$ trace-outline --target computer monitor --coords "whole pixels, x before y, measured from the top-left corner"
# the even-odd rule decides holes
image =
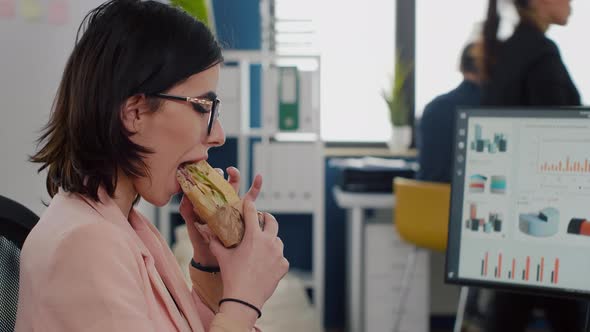
[[[446,281],[450,283],[566,295],[585,296],[590,295],[590,108],[529,108],[499,109],[466,108],[457,110],[454,144],[454,160],[446,268]]]

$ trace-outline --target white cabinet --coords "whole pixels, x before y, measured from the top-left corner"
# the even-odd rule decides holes
[[[408,261],[408,256],[413,250],[412,246],[403,242],[396,233],[391,223],[367,223],[365,229],[364,274],[363,278],[364,298],[364,332],[374,332],[393,331],[399,308],[399,301],[402,295],[402,282]],[[429,261],[427,252],[419,251],[416,258],[415,265],[410,278],[409,289],[405,300],[402,304],[400,332],[427,332],[429,328]]]
[[[319,200],[318,184],[322,181],[318,166],[322,163],[321,157],[317,152],[317,147],[315,143],[285,143],[275,142],[270,144],[256,143],[254,147],[253,174],[259,173],[266,175],[263,185],[263,193],[257,203],[257,207],[263,210],[269,210],[278,212],[311,213],[325,202]]]

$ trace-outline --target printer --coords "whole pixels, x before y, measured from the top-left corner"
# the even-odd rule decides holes
[[[397,177],[410,178],[414,178],[419,164],[415,161],[410,161],[403,159],[395,159],[371,157],[362,157],[360,158],[334,158],[330,160],[329,166],[342,170],[338,179],[338,184],[343,191],[356,192],[391,193],[393,189],[393,179]]]

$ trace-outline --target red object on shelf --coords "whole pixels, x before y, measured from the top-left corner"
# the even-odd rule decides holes
[[[580,229],[580,233],[578,234],[583,235],[590,236],[590,221],[586,220],[581,224]]]

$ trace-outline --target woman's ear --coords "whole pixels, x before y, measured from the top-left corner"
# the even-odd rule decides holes
[[[128,98],[124,103],[121,110],[121,120],[126,130],[133,134],[139,133],[143,128],[146,117],[149,113],[149,106],[146,99],[145,95],[135,95]]]

